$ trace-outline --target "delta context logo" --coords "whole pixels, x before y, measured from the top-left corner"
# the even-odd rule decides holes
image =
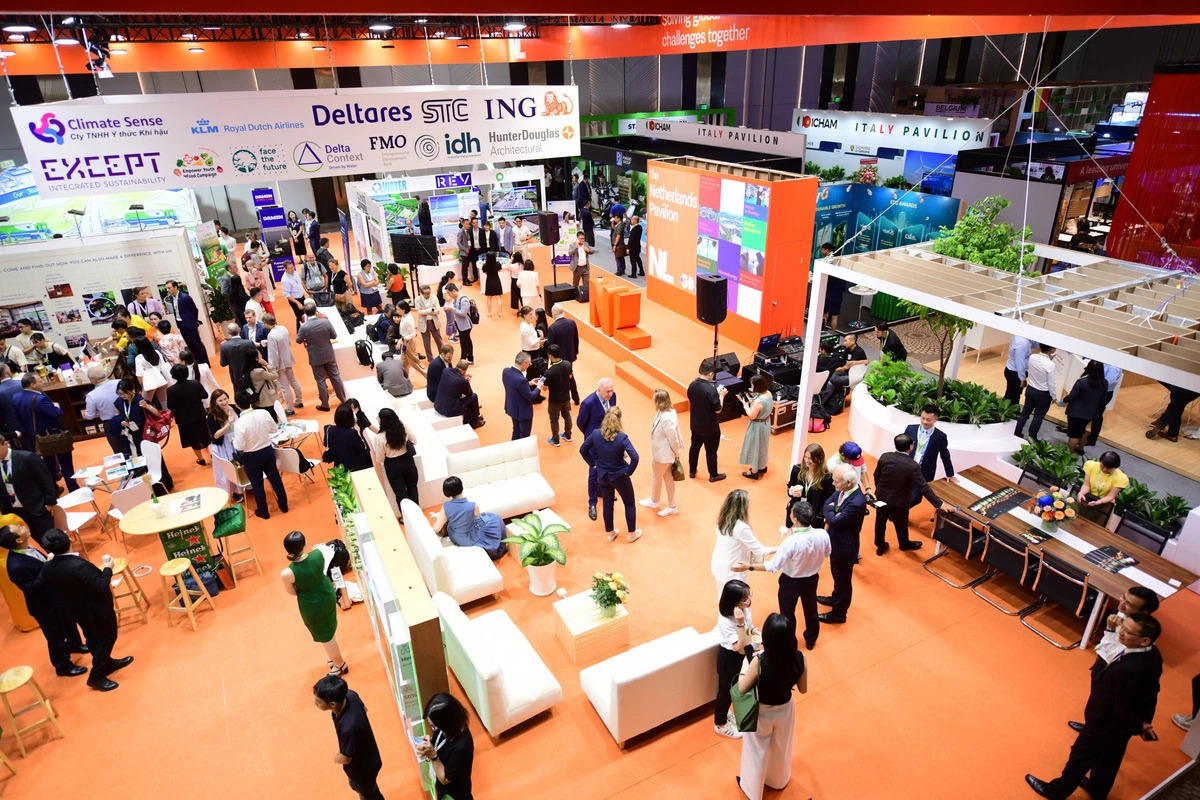
[[[41,117],[40,126],[32,122],[28,123],[31,133],[41,142],[63,145],[66,129],[62,122],[57,119],[54,113],[46,113]]]

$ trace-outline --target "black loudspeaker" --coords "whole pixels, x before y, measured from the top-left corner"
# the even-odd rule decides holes
[[[541,243],[545,245],[550,245],[557,244],[560,240],[560,236],[559,217],[557,212],[543,211],[538,211],[538,224]]]
[[[709,325],[718,325],[726,320],[727,312],[727,279],[723,276],[708,274],[697,275],[696,284],[697,317],[700,322]]]
[[[739,360],[734,352],[716,356],[717,370],[727,372],[734,376],[739,375],[741,369]]]

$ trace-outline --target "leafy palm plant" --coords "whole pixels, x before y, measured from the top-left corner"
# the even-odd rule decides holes
[[[1142,482],[1131,478],[1129,485],[1119,492],[1114,502],[1114,512],[1123,516],[1127,513],[1131,512],[1141,515],[1145,510],[1146,504],[1155,497],[1155,492]]]
[[[537,513],[531,513],[522,518],[514,518],[512,522],[523,531],[520,535],[505,537],[502,542],[520,544],[518,555],[522,566],[527,567],[531,566],[540,567],[555,563],[565,566],[566,556],[557,535],[570,531],[567,527],[559,523],[544,525]]]

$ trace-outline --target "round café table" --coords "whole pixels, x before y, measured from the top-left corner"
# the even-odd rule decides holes
[[[213,487],[200,487],[160,496],[157,502],[170,508],[172,504],[193,496],[199,495],[199,507],[174,514],[169,513],[159,516],[153,509],[153,501],[145,501],[127,512],[120,521],[120,528],[126,536],[141,536],[158,535],[168,559],[189,558],[199,574],[212,574],[215,566],[204,523],[228,504],[229,496],[226,491]]]

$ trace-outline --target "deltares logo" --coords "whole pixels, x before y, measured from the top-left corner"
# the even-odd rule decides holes
[[[337,125],[373,124],[392,122],[405,122],[413,120],[412,105],[399,106],[395,105],[363,106],[357,102],[349,103],[339,107],[329,107],[322,104],[313,104],[311,108],[315,126],[320,127],[332,124]]]
[[[46,113],[41,117],[40,126],[32,122],[28,123],[31,132],[35,138],[45,143],[63,144],[66,129],[62,122],[57,119],[54,113]]]

